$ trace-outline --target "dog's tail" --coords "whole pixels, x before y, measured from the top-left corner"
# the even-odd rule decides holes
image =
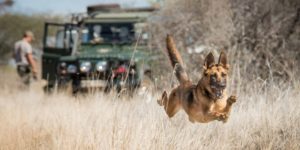
[[[166,42],[168,54],[170,60],[173,68],[174,68],[175,72],[175,74],[180,83],[181,84],[189,81],[188,75],[187,74],[183,67],[183,64],[181,56],[176,47],[175,43],[173,39],[170,35],[167,35]]]

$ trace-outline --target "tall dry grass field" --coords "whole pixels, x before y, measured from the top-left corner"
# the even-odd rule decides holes
[[[146,92],[135,96],[130,100],[123,98],[119,98],[113,95],[104,95],[100,93],[96,93],[82,96],[75,98],[62,93],[55,94],[50,96],[44,95],[39,88],[33,87],[29,90],[22,90],[16,86],[16,81],[17,77],[11,73],[2,73],[1,77],[0,94],[0,150],[13,149],[67,149],[71,150],[78,149],[231,149],[300,149],[300,98],[299,87],[286,84],[279,85],[260,81],[254,81],[247,84],[244,90],[238,93],[238,101],[234,107],[232,114],[228,122],[224,124],[216,121],[208,124],[193,124],[188,121],[186,114],[182,111],[173,118],[168,119],[162,107],[157,105],[156,100],[161,91],[158,91],[153,95]]]

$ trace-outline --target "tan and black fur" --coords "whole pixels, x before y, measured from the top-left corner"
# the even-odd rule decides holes
[[[226,84],[229,67],[225,53],[221,52],[218,63],[216,64],[213,54],[209,53],[205,60],[204,64],[204,68],[203,75],[196,85],[193,85],[183,67],[182,59],[175,45],[174,41],[171,36],[168,35],[166,40],[168,53],[170,61],[175,71],[175,74],[180,84],[175,88],[171,92],[169,96],[166,91],[164,91],[160,100],[158,100],[158,103],[163,106],[167,114],[170,118],[174,116],[180,109],[184,109],[184,111],[188,114],[190,122],[195,122],[206,123],[215,120],[226,122],[229,116],[231,110],[232,104],[236,102],[236,96],[230,96],[229,99],[226,93]]]

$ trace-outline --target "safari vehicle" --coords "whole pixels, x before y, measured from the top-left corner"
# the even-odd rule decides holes
[[[145,22],[148,17],[155,9],[151,8],[122,9],[118,4],[108,5],[89,6],[87,16],[83,17],[79,15],[73,16],[72,21],[64,24],[45,22],[44,33],[43,47],[44,52],[42,56],[42,78],[47,81],[46,91],[51,91],[57,85],[58,89],[72,84],[72,92],[76,93],[83,90],[91,88],[100,88],[107,92],[115,88],[119,93],[123,88],[132,91],[140,86],[145,74],[151,72],[147,64],[149,60],[148,38],[149,36],[146,30],[147,26]]]

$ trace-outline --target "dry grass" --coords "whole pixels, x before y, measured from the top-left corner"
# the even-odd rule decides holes
[[[68,96],[64,94],[57,94],[50,96],[44,95],[41,91],[31,90],[24,91],[16,90],[12,90],[10,86],[3,86],[12,79],[6,75],[7,79],[1,78],[0,115],[0,149],[73,149],[191,149],[300,149],[300,100],[299,87],[293,87],[286,85],[282,87],[262,82],[254,82],[248,84],[248,91],[240,92],[238,96],[238,101],[233,110],[230,120],[225,124],[218,122],[214,122],[207,124],[193,124],[189,123],[185,113],[181,112],[172,119],[168,119],[162,108],[157,105],[156,101],[157,95],[143,94],[135,96],[132,101],[123,100],[111,95],[93,94],[76,98]]]

